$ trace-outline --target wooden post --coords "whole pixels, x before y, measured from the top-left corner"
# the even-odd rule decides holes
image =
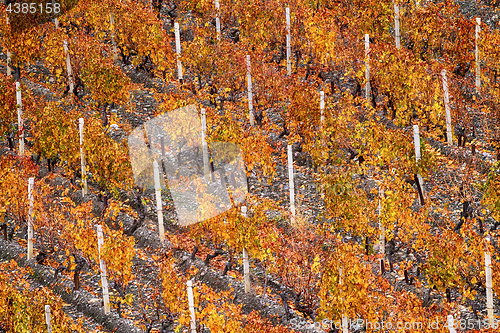
[[[400,47],[400,14],[399,5],[395,3],[394,2],[395,21],[395,39],[396,47],[399,51]]]
[[[419,163],[417,162],[421,159],[420,146],[420,142],[419,129],[418,125],[414,125],[413,127],[414,131],[414,138],[415,154],[416,162]],[[424,194],[423,181],[421,175],[417,173],[417,180],[418,182],[417,187],[420,189],[419,192],[420,201],[421,205],[424,205]]]
[[[418,162],[421,158],[420,144],[419,127],[418,125],[413,125],[414,135],[414,141],[415,153],[416,161]]]
[[[291,220],[291,224],[295,226],[295,214],[294,193],[294,183],[293,162],[292,147],[289,143],[287,146],[288,156],[288,160],[289,182],[290,204]]]
[[[342,333],[348,333],[348,317],[346,316],[342,313],[342,321],[341,325],[342,329]],[[342,268],[339,268],[339,285],[342,285],[343,272]],[[345,299],[343,296],[342,300],[344,301]]]
[[[245,292],[248,293],[251,291],[250,277],[249,268],[249,257],[246,248],[243,248],[243,258],[244,276]]]
[[[366,82],[365,91],[365,95],[366,99],[370,99],[371,92],[370,79],[370,67],[369,63],[370,59],[370,46],[369,35],[365,33],[365,65],[366,69],[365,74]]]
[[[33,194],[34,182],[34,178],[29,178],[28,185],[28,191],[29,209],[27,223],[28,228],[27,251],[27,259],[29,260],[33,258],[33,200],[34,202]]]
[[[17,108],[18,122],[19,144],[19,155],[24,155],[24,127],[22,115],[23,114],[22,105],[22,99],[20,82],[16,80],[16,88]]]
[[[478,42],[479,44],[479,36],[481,29],[480,25],[481,23],[481,18],[476,18],[475,40],[475,54],[476,70],[475,77],[476,93],[479,94],[480,92],[481,83],[480,72],[480,62],[479,47]]]
[[[177,64],[178,74],[178,78],[181,84],[183,79],[182,66],[180,59],[181,51],[180,34],[180,30],[178,22],[175,22],[174,25],[175,38],[176,44]]]
[[[208,149],[208,145],[206,141],[206,112],[205,108],[202,108],[201,111],[202,132],[202,140],[203,160],[204,172],[204,176],[208,178],[210,174],[209,161]]]
[[[342,315],[342,331],[343,333],[347,333],[349,332],[348,329],[348,317],[343,314]]]
[[[155,190],[156,198],[156,208],[158,217],[159,233],[159,237],[161,242],[164,243],[165,239],[164,230],[163,220],[162,201],[160,184],[159,167],[157,161],[153,161],[154,173]]]
[[[116,62],[117,62],[118,58],[117,45],[116,46],[115,35],[115,27],[114,16],[113,12],[111,12],[110,17],[110,22],[112,31],[111,34],[111,38],[113,49],[113,61]]]
[[[191,328],[191,333],[196,333],[196,321],[195,317],[194,300],[193,292],[192,287],[192,281],[188,279],[187,284],[187,290],[188,296],[189,308],[191,316],[190,324]]]
[[[79,118],[79,125],[80,141],[81,163],[81,173],[83,185],[82,190],[82,197],[86,197],[84,196],[87,195],[88,191],[87,178],[86,173],[86,169],[85,154],[83,149],[84,133],[84,118]]]
[[[245,293],[249,293],[251,289],[250,277],[249,268],[249,260],[248,253],[246,249],[247,248],[243,248],[243,261],[244,275]],[[248,217],[247,216],[247,207],[242,205],[241,209],[241,213],[244,218]]]
[[[47,332],[50,333],[52,333],[51,318],[50,309],[50,305],[45,305],[45,316],[47,328]]]
[[[490,327],[493,327],[494,321],[494,317],[493,312],[494,314],[493,301],[492,280],[492,276],[491,257],[488,246],[490,241],[489,237],[486,237],[486,243],[487,247],[484,255],[485,257],[485,272],[486,282],[487,310],[487,314],[488,320]]]
[[[454,321],[453,314],[452,316],[451,314],[447,316],[447,323],[448,329],[450,333],[456,333],[456,330],[454,326]]]
[[[324,97],[325,99],[324,92],[325,91],[320,91],[320,104],[321,122],[321,126],[324,126],[324,112],[325,102]]]
[[[57,16],[55,19],[54,17],[54,22],[56,30],[59,28],[59,22]],[[57,2],[56,0],[52,0],[52,5],[55,6],[53,5]]]
[[[383,225],[381,217],[382,213],[382,207],[381,203],[384,193],[384,192],[380,187],[379,190],[379,203],[378,207],[379,211],[379,228],[380,232],[379,243],[379,252],[382,256],[380,260],[380,267],[382,276],[385,272],[385,234],[386,234],[384,225]]]
[[[7,50],[7,67],[6,72],[7,76],[10,76],[12,74],[12,70],[10,66],[11,60],[11,54],[9,50]]]
[[[72,96],[74,91],[74,84],[73,80],[72,69],[70,60],[70,56],[68,50],[68,45],[66,40],[64,40],[63,43],[64,50],[66,57],[66,63],[68,76],[69,84],[69,95]]]
[[[248,100],[249,114],[251,127],[252,126],[254,126],[253,102],[252,82],[251,73],[251,68],[250,55],[246,55],[247,67],[247,80]]]
[[[220,9],[219,0],[215,0],[215,7],[217,12],[216,15],[216,24],[217,40],[220,41],[221,35],[220,15]]]
[[[11,54],[9,50],[6,51],[7,55],[7,65],[6,72],[7,76],[10,76],[12,72],[10,65],[11,59]],[[9,20],[8,16],[6,16],[6,20],[7,24],[9,24]]]
[[[445,69],[444,68],[441,72],[443,85],[444,99],[446,118],[447,141],[447,142],[450,146],[453,143],[452,138],[451,115],[450,111],[449,98],[449,91],[447,78]]]
[[[104,305],[104,310],[105,314],[109,314],[110,312],[109,299],[108,287],[107,274],[106,264],[102,258],[101,257],[101,249],[103,245],[103,236],[101,224],[96,226],[97,230],[98,244],[99,259],[100,263],[101,279],[102,288]]]
[[[288,75],[291,75],[291,25],[290,12],[290,8],[286,6],[286,27],[287,31],[286,40],[286,53],[287,67],[287,71]]]

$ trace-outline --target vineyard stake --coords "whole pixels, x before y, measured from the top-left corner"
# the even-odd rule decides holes
[[[478,44],[479,40],[479,36],[481,29],[480,25],[481,23],[481,18],[476,18],[475,40],[475,54],[476,70],[475,77],[476,93],[479,94],[481,85],[480,70],[480,63],[479,48]]]
[[[196,333],[196,321],[195,317],[194,300],[192,286],[192,281],[188,279],[187,284],[187,288],[189,307],[191,318],[190,324],[191,326],[191,333]]]
[[[220,9],[219,0],[215,0],[215,7],[217,12],[216,15],[216,24],[217,40],[220,41],[221,32],[220,17]]]
[[[395,21],[395,39],[396,47],[399,51],[400,47],[400,14],[399,5],[395,3],[394,2]]]
[[[450,333],[456,333],[456,329],[454,327],[454,321],[453,314],[452,316],[451,314],[447,316],[447,323],[448,329]]]
[[[113,50],[113,61],[116,62],[117,62],[118,58],[117,46],[115,40],[115,27],[114,16],[113,12],[111,12],[110,17],[110,23],[112,27],[111,40],[112,40]]]
[[[16,80],[16,89],[17,107],[18,123],[19,141],[19,155],[24,155],[24,127],[22,115],[23,114],[22,105],[22,99],[20,82]]]
[[[204,174],[207,178],[207,180],[210,173],[209,164],[208,150],[208,146],[206,140],[206,112],[205,108],[202,108],[201,111],[202,132],[202,140],[203,158]]]
[[[290,201],[291,223],[293,226],[295,223],[295,213],[294,192],[294,183],[293,164],[292,147],[289,143],[287,147],[288,153],[288,161],[289,185]]]
[[[50,305],[45,305],[45,316],[47,328],[47,332],[50,333],[52,333],[51,318],[50,309]]]
[[[10,66],[11,58],[11,54],[9,50],[7,50],[7,65],[6,72],[7,76],[10,76],[12,71]],[[9,19],[7,15],[6,18],[6,23],[9,24]]]
[[[321,126],[325,125],[324,124],[324,110],[325,104],[324,97],[325,99],[324,92],[325,91],[320,91],[320,104],[321,122]]]
[[[155,191],[156,197],[156,207],[158,219],[159,231],[159,237],[161,242],[164,243],[165,239],[164,230],[163,220],[162,201],[160,183],[159,168],[158,163],[159,162],[155,161],[153,162],[154,172]]]
[[[86,194],[87,196],[88,189],[86,172],[86,168],[85,155],[83,148],[84,134],[84,118],[79,118],[79,124],[80,142],[81,162],[81,174],[83,183],[82,194],[83,198]]]
[[[248,100],[249,114],[251,127],[252,126],[254,125],[253,104],[252,80],[251,75],[251,68],[250,55],[246,55],[247,67],[247,80]]]
[[[158,162],[154,161],[153,164],[154,173],[155,181],[156,206],[156,210],[158,217],[158,231],[160,234],[160,240],[163,244],[165,241],[165,230],[163,227],[163,210],[161,198],[160,179],[160,171],[158,166]]]
[[[380,261],[380,267],[382,276],[385,272],[385,228],[382,222],[382,206],[381,202],[384,194],[384,192],[380,187],[379,189],[379,203],[378,207],[379,211],[379,228],[380,232],[379,243],[379,253],[382,255]]]
[[[105,261],[101,258],[101,249],[103,245],[103,234],[101,225],[97,225],[96,228],[97,228],[98,246],[99,257],[101,276],[102,291],[103,293],[104,310],[105,314],[109,314],[110,312],[109,297],[108,289],[107,272],[106,265]]]
[[[28,191],[29,209],[27,222],[28,228],[28,237],[27,244],[28,248],[27,259],[29,260],[33,258],[33,200],[34,202],[33,194],[34,182],[34,178],[29,178],[28,185]]]
[[[10,76],[12,72],[12,70],[10,66],[11,58],[11,54],[9,50],[7,50],[7,67],[6,72],[7,76]]]
[[[417,125],[413,125],[414,135],[415,156],[417,163],[421,158],[420,145],[419,126]]]
[[[54,20],[54,22],[56,30],[59,28],[59,22],[57,16]],[[56,2],[56,0],[52,0],[52,3],[53,7]]]
[[[244,276],[245,292],[248,293],[250,292],[251,288],[250,282],[249,267],[249,257],[246,248],[243,248],[243,260],[244,272]]]
[[[66,40],[64,40],[63,43],[64,50],[66,57],[66,64],[68,76],[69,84],[69,92],[70,96],[72,96],[74,91],[74,84],[73,79],[72,70],[69,53],[68,50],[68,44]]]
[[[446,71],[444,68],[441,72],[443,85],[444,96],[444,100],[446,116],[447,141],[447,142],[450,146],[453,143],[452,138],[451,115],[450,111],[449,98],[449,92],[448,83],[446,75]]]
[[[342,325],[341,323],[343,333],[348,333],[348,317],[346,316],[342,313]],[[343,285],[342,284],[343,271],[342,268],[339,268],[339,285]],[[345,299],[346,298],[342,298],[343,302]]]
[[[288,75],[291,75],[291,31],[290,8],[286,6],[286,26],[287,30],[286,41],[286,51],[287,67],[287,71]]]
[[[420,142],[419,129],[418,125],[413,125],[414,135],[415,156],[417,164],[420,159],[421,159],[420,146]],[[423,207],[424,203],[424,194],[423,181],[421,176],[418,172],[416,176],[416,181],[418,182],[417,187],[419,191],[420,202]]]
[[[370,81],[370,67],[369,63],[370,57],[369,51],[370,53],[370,46],[369,35],[365,33],[365,65],[366,69],[365,74],[366,82],[365,91],[365,95],[366,99],[370,99],[371,90]]]
[[[492,281],[492,277],[491,256],[488,247],[487,248],[484,255],[485,259],[485,268],[486,284],[487,308],[487,312],[488,320],[490,327],[493,327],[494,320],[493,311],[494,313],[493,302]],[[488,245],[490,241],[489,236],[486,239]]]
[[[250,278],[249,267],[249,258],[248,253],[245,247],[243,249],[243,259],[244,277],[245,291],[246,293],[250,292],[251,288]],[[247,216],[247,207],[242,205],[241,209],[241,213],[244,218],[248,217]]]
[[[325,120],[324,114],[325,100],[324,91],[320,91],[320,128],[323,129]],[[321,137],[322,145],[324,145],[324,136],[322,133]],[[322,157],[325,157],[327,154],[327,152],[323,151],[322,153]]]
[[[182,66],[180,59],[181,52],[180,33],[179,26],[178,22],[175,22],[174,25],[175,36],[176,46],[177,60],[178,78],[181,84],[183,79]]]

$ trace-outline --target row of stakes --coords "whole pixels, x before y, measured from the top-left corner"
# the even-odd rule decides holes
[[[159,229],[159,236],[162,243],[165,241],[163,221],[163,212],[161,194],[159,167],[157,161],[153,161],[154,171],[155,189],[157,214]],[[493,304],[491,262],[490,254],[487,250],[485,253],[485,270],[486,280],[488,320],[493,326]],[[289,185],[290,208],[291,222],[293,226],[295,223],[294,180],[292,146],[287,145]],[[29,208],[28,225],[28,259],[33,258],[33,230],[32,226],[33,212],[33,198],[34,178],[30,178],[28,184],[28,196],[30,204]],[[100,259],[101,280],[103,295],[105,313],[109,313],[109,300],[106,270],[106,266],[104,261]],[[378,246],[379,252],[382,256],[380,260],[380,268],[382,275],[385,271],[385,261],[383,257],[385,254],[385,228],[379,221],[380,237]],[[250,282],[249,261],[248,251],[244,247],[243,252],[244,278],[245,292],[250,292],[251,288]],[[414,125],[414,140],[416,161],[420,161],[420,138],[418,125]],[[420,203],[424,206],[424,194],[422,177],[418,174],[417,175]],[[208,147],[205,140],[206,126],[205,110],[202,108],[202,132],[203,148]],[[103,242],[103,238],[101,226],[97,224],[98,242],[99,253]],[[208,159],[207,150],[204,148],[204,168],[208,173]],[[80,143],[83,144],[83,120],[81,117],[80,122]],[[241,213],[243,217],[247,218],[247,206],[241,206]],[[85,168],[85,161],[82,148],[82,175]],[[383,198],[383,191],[379,186],[379,197]],[[379,199],[379,215],[382,211],[381,202]],[[347,328],[343,327],[343,332],[347,333]],[[342,326],[347,321],[344,317]],[[188,282],[188,293],[191,287]],[[86,187],[82,189],[86,195]],[[340,270],[338,275],[342,276],[342,271]],[[194,317],[194,312],[192,312],[192,320]]]
[[[446,70],[442,70],[441,74],[443,83],[444,98],[446,114],[447,142],[452,145],[451,118],[450,113],[448,84],[446,74]],[[24,153],[24,132],[22,114],[22,101],[20,87],[20,83],[16,81],[17,112],[18,114],[18,128],[20,129],[19,144],[19,151],[22,156]],[[365,33],[365,75],[366,79],[365,92],[365,96],[369,99],[371,94],[370,77],[370,48],[369,35]],[[250,124],[254,125],[252,84],[250,55],[247,55],[247,84],[248,104]],[[476,73],[476,90],[478,94],[481,85],[480,72],[480,62],[478,42],[479,39],[481,19],[476,17],[475,45]],[[180,33],[179,25],[176,21],[174,26],[176,46],[178,79],[182,82],[183,78],[183,74],[182,65],[180,59],[181,52]],[[286,47],[287,53],[287,69],[288,75],[291,75],[291,43],[290,20],[290,9],[286,6],[286,15],[287,43]],[[71,96],[74,90],[74,82],[71,63],[68,48],[68,43],[64,39],[63,44],[65,53],[69,87],[69,95]],[[399,11],[399,5],[394,4],[395,18],[395,33],[396,47],[400,50]],[[324,122],[323,110],[324,106],[324,93],[320,91],[321,97],[321,122]],[[11,75],[10,60],[10,52],[7,50],[7,75]],[[114,30],[113,28],[112,40],[114,51],[114,59],[117,60],[117,47],[114,38]],[[111,26],[114,26],[114,16],[111,12],[110,17]],[[218,28],[218,37],[220,34],[220,29],[219,14],[217,14]],[[219,12],[219,1],[215,1],[217,12]],[[56,30],[59,22],[55,19]]]
[[[158,163],[154,161],[154,169],[155,187],[157,206],[160,240],[164,242],[163,214],[162,213],[162,205]],[[294,180],[292,146],[287,145],[288,161],[291,223],[295,224]],[[80,145],[81,155],[81,169],[83,182],[82,191],[83,197],[88,193],[85,156],[83,149],[83,138],[84,119],[80,117],[79,122]],[[448,144],[451,140],[451,122],[446,71],[442,70],[442,75],[446,115],[447,135]],[[208,152],[206,138],[206,114],[204,108],[201,112],[203,155],[204,167],[205,173],[208,173]],[[250,292],[250,285],[248,261],[248,253],[245,248],[243,251],[245,280],[245,291]],[[418,125],[414,125],[414,135],[415,155],[417,163],[421,159],[420,148],[420,138]],[[21,92],[19,88],[19,82],[16,82],[17,89],[16,93],[18,105],[18,120],[22,129],[22,105]],[[424,196],[423,181],[421,175],[417,173],[420,203],[424,206]],[[31,258],[33,249],[31,240],[33,235],[31,224],[28,224],[28,254]],[[325,104],[323,91],[320,91],[320,99],[321,121],[324,125],[324,108]],[[247,56],[249,97],[252,96],[250,65],[249,56]],[[103,295],[106,295],[107,285],[106,281],[105,270],[100,269],[104,272],[102,277],[103,291]],[[29,186],[30,200],[32,200],[32,190],[34,178],[30,178]],[[488,318],[492,318],[492,300],[488,307]],[[24,147],[23,132],[20,141],[20,151]],[[383,258],[381,261],[381,272],[385,266]],[[246,207],[242,207],[242,214],[246,216]],[[384,234],[383,226],[380,224],[381,235]],[[380,246],[381,254],[384,254],[384,246]],[[69,55],[66,61],[70,69]],[[249,107],[252,108],[251,98],[249,98]],[[366,36],[366,42],[369,43],[368,36]],[[369,73],[369,67],[367,67],[367,73]],[[109,309],[109,303],[105,308]],[[30,219],[32,212],[30,209]]]
[[[153,161],[154,169],[155,187],[157,206],[160,241],[165,242],[163,223],[162,205],[158,163]],[[291,223],[295,224],[294,180],[292,146],[287,145],[288,161]],[[81,157],[81,169],[83,182],[82,191],[83,197],[88,193],[85,156],[83,149],[83,138],[84,119],[80,117],[79,122],[80,145]],[[442,75],[446,115],[447,135],[448,142],[451,142],[451,120],[449,108],[448,86],[446,79],[446,73],[443,69]],[[208,152],[206,138],[206,116],[205,109],[202,109],[201,113],[204,170],[208,174]],[[414,135],[415,155],[417,163],[421,159],[420,148],[420,138],[418,125],[414,125]],[[245,248],[243,251],[245,278],[245,291],[250,292],[250,285],[248,261],[248,253]],[[417,186],[419,190],[420,205],[424,205],[424,196],[423,181],[421,175],[417,173]],[[30,258],[33,250],[31,239],[33,235],[31,224],[28,224],[28,252]],[[320,98],[321,122],[324,123],[324,92],[320,91]],[[18,111],[22,109],[21,92],[19,88],[19,82],[16,82],[17,91]],[[29,186],[30,200],[32,200],[32,190],[34,179],[30,178]],[[248,76],[249,90],[249,96],[251,96],[251,75],[249,70]],[[22,129],[22,110],[18,114],[18,120]],[[104,271],[103,282],[103,292],[107,289],[107,285],[105,286],[106,277]],[[23,147],[23,134],[21,134],[20,145],[20,151]],[[383,273],[384,261],[381,258],[381,270]],[[246,215],[246,207],[242,207],[242,214]],[[383,227],[381,224],[380,227],[382,236],[384,234]],[[384,246],[380,246],[382,255]],[[30,221],[32,213],[30,204]],[[246,62],[249,66],[249,55]],[[487,308],[492,311],[492,305]],[[251,99],[249,99],[250,106],[251,108]],[[488,315],[489,318],[493,316]]]

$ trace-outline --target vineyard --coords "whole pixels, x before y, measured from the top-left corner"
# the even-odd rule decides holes
[[[500,332],[500,237],[500,3],[496,0],[471,1],[246,0],[50,0],[6,0],[0,10],[0,333],[51,332],[121,332],[125,333],[208,332]]]

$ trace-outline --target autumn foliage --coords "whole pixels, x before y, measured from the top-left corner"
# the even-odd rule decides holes
[[[263,282],[253,275],[254,295],[271,297],[287,310],[278,325],[258,312],[245,312],[234,300],[233,290],[221,291],[200,282],[194,284],[196,324],[213,332],[289,332],[287,317],[298,314],[310,321],[341,320],[342,316],[377,321],[429,322],[429,318],[460,317],[459,306],[469,307],[472,301],[485,302],[484,251],[492,252],[493,290],[500,291],[500,266],[497,228],[500,224],[500,179],[498,172],[500,152],[499,31],[496,25],[482,23],[478,46],[481,62],[481,88],[475,90],[475,20],[465,17],[455,2],[400,2],[401,48],[394,46],[394,1],[265,1],[221,0],[218,12],[212,0],[160,1],[80,1],[60,16],[58,30],[51,21],[14,34],[5,19],[5,10],[0,15],[1,47],[12,54],[10,65],[20,72],[27,147],[26,157],[18,155],[17,105],[14,79],[0,72],[0,135],[4,142],[0,159],[0,222],[17,236],[27,229],[28,213],[27,181],[35,177],[33,213],[36,255],[45,254],[44,264],[71,278],[78,290],[82,268],[99,275],[99,256],[105,261],[115,290],[112,310],[151,330],[162,323],[173,323],[177,332],[190,326],[186,281],[201,279],[198,270],[181,258],[189,253],[220,270],[223,265],[214,253],[223,254],[229,273],[239,282],[242,249],[248,250],[253,270],[263,270]],[[189,227],[180,227],[168,220],[165,243],[156,251],[140,242],[135,229],[148,227],[157,235],[154,195],[135,185],[125,135],[152,117],[189,105],[207,109],[207,143],[223,141],[240,145],[250,186],[246,202],[248,217],[242,217],[241,206]],[[69,332],[59,301],[48,301],[50,290],[28,291],[12,286],[28,284],[24,276],[30,273],[13,262],[0,264],[0,319],[0,327],[9,332],[39,331],[44,301],[54,307],[54,332]],[[308,177],[309,183],[296,186],[298,212],[297,223],[291,226],[287,191],[281,191],[287,180],[287,142],[294,147],[295,172]],[[446,144],[446,121],[441,70],[448,74],[454,146]],[[255,126],[250,126],[247,93],[246,55],[251,59]],[[85,154],[91,200],[81,199],[80,150]],[[287,74],[285,6],[291,9],[291,75]],[[369,55],[371,98],[366,98],[364,34],[370,35]],[[411,125],[420,126],[421,159],[416,162]],[[67,41],[75,92],[70,94],[63,41]],[[426,201],[420,206],[415,183],[417,173],[423,177]],[[177,59],[172,22],[181,24],[181,53]],[[136,96],[149,92],[155,106],[143,110]],[[95,225],[102,224],[105,242],[99,255]],[[80,148],[78,118],[85,119],[84,142]],[[325,91],[324,123],[320,115],[319,91]],[[174,210],[174,203],[163,192],[164,212]],[[182,61],[184,82],[177,82],[177,60]],[[220,18],[223,36],[217,40],[215,16]],[[102,292],[82,283],[81,287],[100,297]],[[385,255],[377,248],[381,237],[385,240]],[[143,281],[141,269],[147,270],[151,281]],[[381,275],[379,261],[385,257],[387,262]],[[137,257],[147,263],[138,268]],[[36,301],[23,308],[29,298]],[[27,242],[13,237],[24,247]]]

